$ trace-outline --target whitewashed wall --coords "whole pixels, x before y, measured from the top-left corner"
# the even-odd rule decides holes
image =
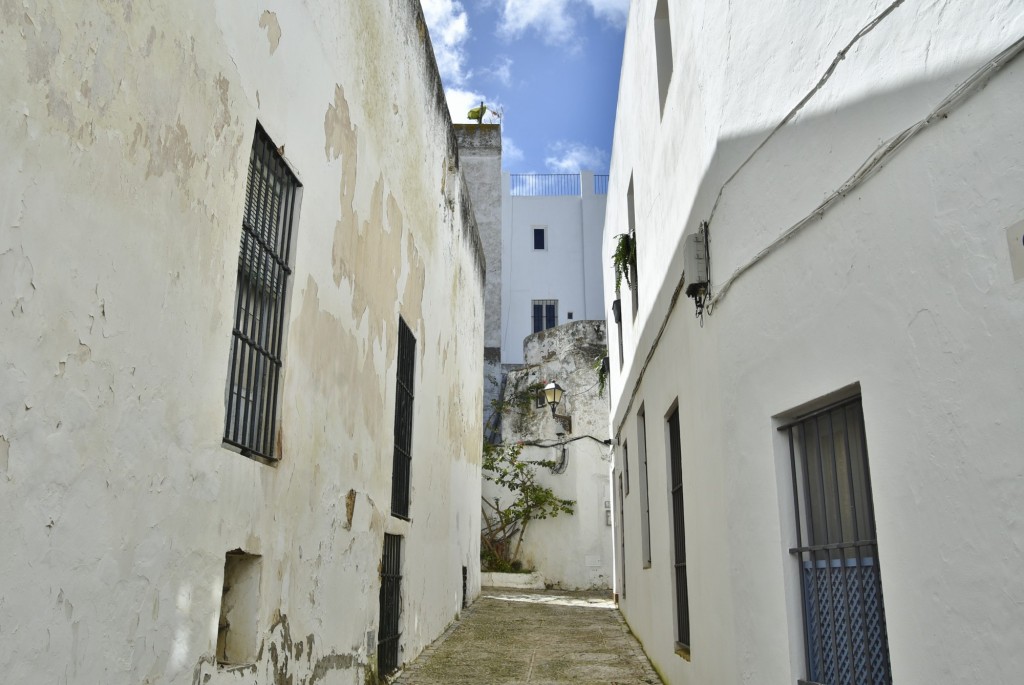
[[[581,195],[541,196],[512,196],[509,173],[503,173],[502,212],[503,249],[502,334],[502,362],[506,364],[522,364],[524,359],[521,345],[525,338],[533,333],[532,300],[558,299],[558,324],[569,322],[568,313],[573,312],[573,321],[604,319],[601,241],[606,196],[594,194],[593,172],[580,173]],[[543,250],[534,250],[533,227],[546,227],[547,247]]]
[[[405,535],[401,661],[411,659],[452,621],[462,605],[462,566],[470,567],[470,595],[478,591],[483,257],[457,161],[455,142],[419,3],[403,0],[382,3],[288,2],[65,3],[31,0],[0,5],[0,199],[0,564],[0,680],[13,683],[363,683],[375,661],[366,639],[377,632],[380,547],[385,531]],[[266,466],[220,446],[239,239],[249,151],[259,120],[303,182],[285,343],[278,466]],[[223,670],[213,663],[226,552],[235,548],[263,556],[258,614],[261,657],[249,669]],[[389,516],[398,316],[405,317],[417,339],[411,522]]]
[[[1015,682],[1024,665],[1024,586],[1019,582],[1024,536],[1020,530],[1024,396],[1024,283],[1014,281],[1005,228],[1024,219],[1024,134],[1018,120],[1024,97],[1024,62],[1019,58],[996,71],[987,86],[934,120],[868,179],[735,279],[700,328],[690,299],[671,300],[681,275],[680,238],[710,218],[713,293],[843,184],[883,143],[924,118],[976,70],[1024,35],[1024,6],[1014,2],[798,2],[734,4],[673,0],[669,1],[674,68],[664,115],[660,114],[654,38],[654,0],[632,3],[625,45],[603,250],[610,256],[616,227],[626,224],[626,195],[631,176],[635,186],[640,308],[634,323],[623,298],[625,363],[621,371],[612,354],[612,430],[618,440],[636,444],[636,412],[646,409],[653,559],[650,569],[642,568],[639,498],[626,498],[624,615],[667,682],[675,684],[792,683],[805,676],[799,596],[786,449],[774,430],[780,415],[857,383],[862,396],[894,683]],[[692,639],[690,661],[675,653],[665,416],[676,400],[680,405]],[[629,475],[635,489],[639,475],[634,456]],[[605,299],[614,299],[609,271]]]
[[[551,488],[555,495],[575,502],[575,513],[531,522],[524,537],[522,555],[523,566],[540,572],[547,583],[565,589],[609,589],[612,581],[612,530],[608,523],[610,446],[603,443],[608,439],[608,394],[601,390],[594,361],[605,355],[606,329],[603,321],[574,321],[530,336],[525,340],[526,364],[521,368],[510,372],[506,389],[506,399],[511,400],[513,394],[541,381],[557,381],[566,391],[556,410],[559,419],[554,418],[548,406],[536,407],[531,403],[522,414],[514,411],[504,416],[501,436],[505,443],[525,442],[521,457],[530,461],[561,461],[561,444],[565,445],[565,469],[560,474],[538,466],[537,482]],[[497,495],[507,506],[509,494],[485,480],[483,494],[491,500]]]

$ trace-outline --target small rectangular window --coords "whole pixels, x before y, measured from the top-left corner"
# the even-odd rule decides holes
[[[542,250],[546,249],[546,229],[542,227],[533,227],[534,247],[535,250]]]
[[[533,332],[535,333],[552,328],[557,325],[557,300],[532,300],[532,318]]]
[[[236,284],[235,309],[230,355],[223,442],[240,449],[243,455],[275,459],[276,423],[288,284],[292,273],[290,256],[298,190],[301,185],[279,154],[278,149],[258,123],[249,160]]]
[[[404,320],[399,318],[395,411],[391,514],[401,518],[408,518],[409,514],[413,412],[416,339]]]

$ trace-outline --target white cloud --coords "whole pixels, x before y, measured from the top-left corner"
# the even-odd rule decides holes
[[[499,27],[500,34],[506,37],[515,37],[532,27],[542,34],[547,41],[553,43],[567,43],[573,38],[575,27],[575,20],[566,12],[571,0],[505,0]]]
[[[524,152],[517,146],[510,137],[502,137],[502,156],[504,160],[511,161],[520,161],[524,159]]]
[[[463,85],[468,77],[464,70],[466,57],[464,50],[464,44],[469,36],[468,16],[461,2],[457,0],[422,0],[424,16],[429,29],[436,59],[443,84],[455,86]]]
[[[609,164],[609,153],[602,149],[575,142],[561,141],[549,147],[551,154],[545,158],[545,163],[550,171],[558,173],[575,173],[582,171],[606,172]]]
[[[516,37],[528,29],[533,29],[539,32],[547,42],[557,44],[570,44],[576,41],[576,21],[580,10],[585,7],[590,9],[596,17],[618,27],[624,27],[629,7],[629,0],[504,0],[499,27],[499,33],[507,38]]]

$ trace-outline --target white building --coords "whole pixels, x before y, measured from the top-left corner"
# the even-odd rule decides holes
[[[1024,667],[1024,536],[1019,521],[1024,492],[1024,358],[1020,353],[1024,321],[1024,137],[1018,116],[1024,104],[1024,5],[986,2],[784,2],[734,5],[676,0],[639,0],[631,5],[622,70],[603,251],[607,260],[622,225],[636,234],[637,303],[623,285],[621,326],[610,326],[618,565],[616,585],[623,614],[666,682],[676,684],[1017,682]],[[685,244],[708,221],[710,284],[700,296],[701,270]],[[691,286],[706,306],[703,327],[686,292]],[[617,299],[606,277],[607,301]]]
[[[0,679],[7,683],[124,684],[363,683],[414,657],[449,625],[478,588],[484,258],[421,8],[417,2],[186,2],[168,3],[30,3],[0,10],[0,180],[0,626]]]
[[[551,489],[556,497],[574,501],[574,514],[532,521],[526,529],[521,554],[524,567],[540,573],[546,584],[565,589],[610,589],[612,582],[611,496],[609,478],[611,459],[607,425],[608,395],[601,382],[595,362],[600,362],[607,354],[606,324],[602,321],[573,321],[527,337],[524,343],[525,364],[508,372],[504,397],[511,407],[501,423],[503,443],[523,442],[522,460],[555,462],[555,468],[536,467],[537,482]],[[513,406],[517,394],[555,379],[565,391],[554,413],[548,405],[535,401],[525,407]],[[508,498],[508,493],[486,481],[482,493],[493,502],[493,497]]]
[[[605,319],[601,267],[601,238],[604,222],[607,176],[584,172],[577,174],[512,174],[504,172],[502,184],[502,223],[501,359],[503,364],[522,364],[524,360],[522,343],[528,335],[569,321]]]

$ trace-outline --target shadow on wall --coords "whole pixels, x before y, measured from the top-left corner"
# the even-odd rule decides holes
[[[769,127],[719,139],[692,200],[681,196],[676,207],[666,198],[656,213],[646,214],[648,222],[664,221],[679,225],[674,217],[686,212],[683,234],[696,231],[700,223],[711,217],[710,238],[712,295],[734,273],[796,223],[810,215],[827,196],[841,187],[884,143],[925,117],[974,71],[973,67],[944,73],[836,106],[827,112],[798,116],[774,134]],[[990,88],[978,92],[910,141],[890,162],[898,161],[902,154],[936,144],[936,133],[969,125],[955,120],[974,99],[990,97]],[[673,247],[664,282],[658,283],[657,299],[668,301],[679,282],[683,268],[682,240]],[[999,72],[995,88],[1013,90],[1021,84],[1024,66],[1022,57]],[[859,200],[861,189],[877,183],[901,184],[907,176],[887,175],[884,166],[835,207]],[[757,269],[773,269],[773,278],[778,278],[778,267],[770,256],[735,282],[758,283]],[[799,268],[786,268],[778,297],[783,298],[782,289],[804,287]],[[644,246],[644,226],[638,226],[638,247],[642,274],[644,258],[665,249],[664,244]],[[887,250],[868,227],[846,226],[844,230],[862,230],[866,249]],[[644,322],[643,335],[649,340],[663,323],[664,309]],[[722,301],[722,307],[736,308],[738,297],[733,293]],[[692,305],[678,301],[675,306],[685,316],[692,315]],[[809,102],[809,109],[831,94],[822,92]],[[812,221],[804,230],[815,231],[821,225]],[[625,200],[618,205],[625,211]]]

